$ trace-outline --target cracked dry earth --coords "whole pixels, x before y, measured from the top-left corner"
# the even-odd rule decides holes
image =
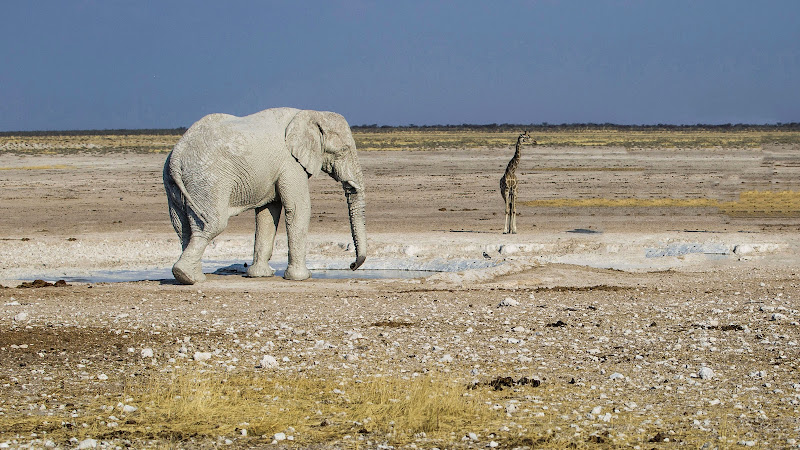
[[[479,167],[491,161],[501,172],[507,155],[485,150],[399,154],[371,152],[360,156],[374,188],[368,200],[371,251],[379,260],[492,259],[498,266],[416,279],[314,279],[302,282],[212,274],[204,285],[181,286],[168,279],[115,283],[71,283],[22,289],[25,273],[50,274],[49,281],[89,269],[169,267],[180,251],[172,235],[158,179],[164,155],[88,156],[1,157],[4,215],[0,245],[0,422],[14,426],[0,431],[0,447],[189,447],[484,448],[488,447],[761,448],[796,447],[800,441],[800,280],[798,276],[798,219],[733,219],[704,210],[649,211],[521,209],[520,235],[503,236],[500,196]],[[357,431],[305,446],[301,430],[282,430],[262,436],[233,431],[218,435],[174,436],[115,434],[144,410],[136,383],[181,370],[260,377],[331,379],[347,388],[364,380],[444,378],[458,387],[460,396],[481,396],[483,408],[498,415],[500,422],[473,423],[444,437],[420,433],[400,442],[353,419]],[[314,188],[311,257],[350,260],[344,199],[330,179]],[[650,179],[681,164],[701,172],[709,167],[687,162],[702,155],[688,151],[666,154],[672,158],[635,160],[637,164],[654,164],[646,174],[622,181],[607,170],[596,172],[599,196],[611,186],[645,190]],[[248,261],[251,216],[235,218],[217,248],[227,260]],[[721,254],[694,253],[645,258],[646,249],[675,243],[729,249]],[[698,184],[676,183],[672,188],[729,196],[725,183],[705,184],[699,173],[689,173]],[[539,150],[541,158],[568,167],[581,152]],[[529,189],[540,175],[523,161],[520,195],[536,196]],[[407,195],[428,179],[435,179],[431,199],[421,203]],[[573,195],[587,188],[565,180],[566,194],[543,182],[540,195]],[[586,152],[594,167],[614,166],[621,155]],[[408,169],[401,174],[377,177],[387,158]],[[761,157],[749,151],[732,151],[738,162]],[[569,234],[573,228],[591,228],[600,234]],[[460,187],[449,191],[440,185],[442,176]],[[129,199],[136,209],[120,208],[120,198]],[[448,176],[435,171],[442,165],[452,166]],[[71,168],[27,170],[22,168],[55,166]],[[25,425],[31,417],[39,421],[38,428]],[[90,210],[105,208],[110,212],[95,216]],[[716,169],[725,180],[725,165]]]

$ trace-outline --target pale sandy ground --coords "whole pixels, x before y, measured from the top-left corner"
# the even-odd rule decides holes
[[[286,359],[277,370],[329,374],[344,370],[389,374],[444,371],[465,380],[486,380],[498,376],[536,376],[551,384],[577,380],[579,386],[595,386],[583,409],[559,411],[581,425],[574,441],[587,443],[587,413],[599,404],[607,411],[630,409],[642,416],[635,428],[644,436],[672,432],[673,442],[700,432],[712,446],[754,445],[766,448],[794,446],[800,438],[800,373],[797,366],[800,336],[800,221],[796,218],[730,218],[710,208],[519,208],[518,235],[502,235],[503,207],[497,186],[512,149],[474,149],[427,152],[361,152],[368,190],[367,206],[369,245],[366,269],[416,268],[456,270],[413,279],[313,279],[303,282],[212,274],[202,286],[179,286],[167,277],[124,283],[76,283],[64,288],[18,289],[17,284],[37,278],[91,277],[101,271],[169,270],[181,250],[168,219],[161,178],[163,155],[0,156],[0,286],[0,362],[0,413],[25,414],[31,404],[53,408],[82,396],[66,388],[64,398],[39,398],[57,385],[97,376],[124,377],[155,364],[169,368],[179,353],[214,352],[210,365],[231,370],[254,370],[265,353]],[[800,190],[800,149],[787,147],[760,149],[646,150],[526,147],[518,172],[521,200],[560,198],[707,198],[733,200],[745,190]],[[352,259],[345,201],[340,185],[324,175],[313,181],[309,259],[312,269],[345,267]],[[252,213],[243,213],[209,248],[206,259],[242,264],[251,260]],[[0,443],[44,445],[42,439],[0,431]],[[280,229],[274,259],[286,260],[285,233]],[[412,324],[387,330],[375,325],[383,320]],[[713,379],[697,377],[703,366],[713,369]],[[487,442],[459,441],[451,445],[483,447]],[[155,360],[140,358],[142,348],[153,348]],[[603,423],[614,443],[614,419]],[[508,297],[520,304],[498,307]],[[714,413],[719,404],[729,406],[725,413]],[[561,319],[566,327],[546,327]]]

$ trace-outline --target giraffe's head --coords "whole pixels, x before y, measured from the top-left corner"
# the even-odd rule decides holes
[[[531,142],[534,145],[538,144],[536,143],[538,142],[532,139],[527,130],[525,131],[519,135],[518,140],[519,143]]]

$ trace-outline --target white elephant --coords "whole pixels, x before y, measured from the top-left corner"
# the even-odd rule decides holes
[[[350,128],[344,117],[336,113],[288,108],[273,108],[243,117],[221,114],[212,114],[204,117],[189,128],[168,156],[164,166],[163,177],[173,226],[182,243],[183,252],[173,267],[174,278],[182,284],[193,284],[205,280],[201,265],[202,255],[209,242],[225,229],[229,218],[249,209],[255,209],[256,223],[253,263],[247,268],[247,275],[253,277],[271,276],[275,273],[268,264],[272,254],[276,231],[282,208],[284,212],[288,241],[288,265],[283,278],[300,281],[311,276],[305,264],[307,236],[311,209],[308,179],[322,170],[342,183],[347,200],[356,260],[350,267],[355,271],[366,259],[365,197],[363,176]]]

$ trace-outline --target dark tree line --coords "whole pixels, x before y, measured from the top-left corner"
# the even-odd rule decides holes
[[[94,130],[65,130],[61,131],[55,130],[33,131],[12,131],[0,132],[0,136],[92,136],[115,135],[129,136],[132,135],[182,135],[187,130],[186,126],[172,129],[116,129]]]
[[[705,124],[683,125],[664,124],[646,125],[623,125],[607,123],[598,124],[594,123],[549,124],[545,122],[538,124],[495,124],[427,125],[419,125],[411,124],[404,126],[380,126],[376,124],[351,126],[352,130],[363,131],[462,131],[509,132],[524,130],[540,132],[549,131],[598,131],[613,130],[622,132],[627,131],[727,131],[735,132],[748,131],[800,131],[800,122],[757,125],[749,124]]]
[[[800,131],[800,122],[757,125],[749,124],[718,124],[714,125],[706,124],[684,125],[661,124],[649,125],[623,125],[607,123],[598,124],[591,123],[550,124],[545,122],[538,124],[471,124],[449,125],[419,125],[411,124],[403,126],[393,126],[372,124],[368,125],[358,125],[350,127],[355,131],[374,132],[409,131],[473,131],[496,132],[515,132],[521,130],[527,130],[536,132],[557,131],[595,131],[614,130],[622,132],[627,131],[704,131],[731,132],[754,131],[766,132],[773,131]],[[116,129],[94,130],[70,130],[10,131],[0,132],[0,136],[91,136],[114,135],[182,135],[188,129],[185,127],[166,129]]]

